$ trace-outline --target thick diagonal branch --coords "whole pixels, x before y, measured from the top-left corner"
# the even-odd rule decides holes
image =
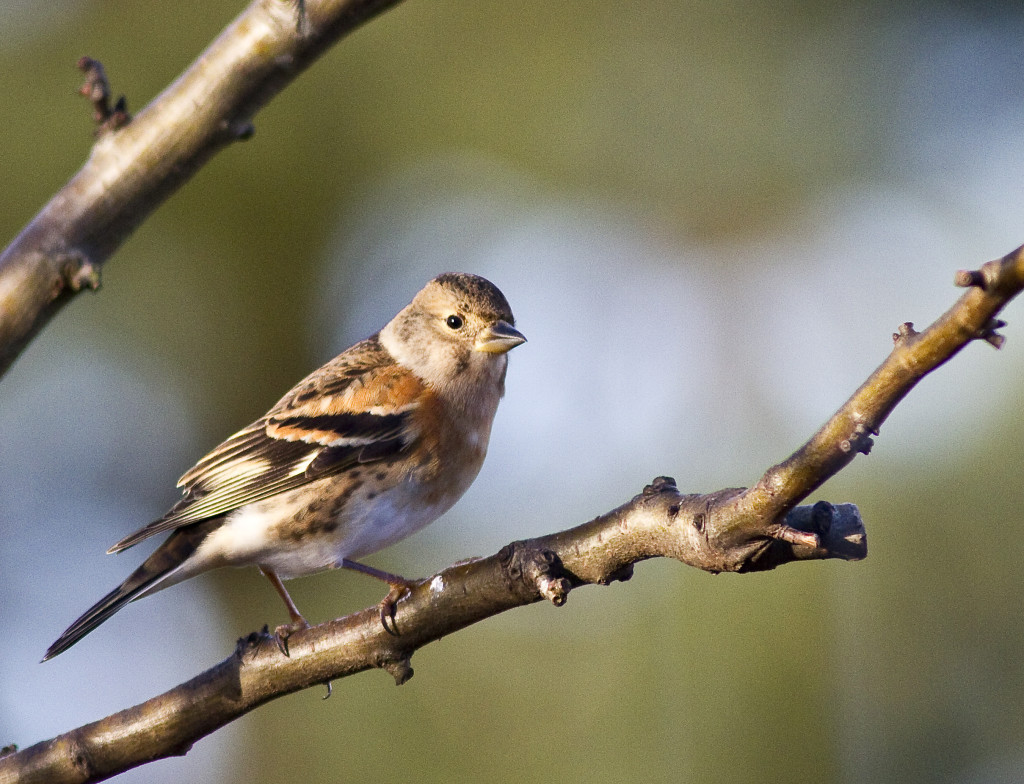
[[[86,164],[30,222],[0,256],[0,376],[5,372],[23,348],[59,309],[84,288],[97,288],[101,266],[132,232],[160,204],[186,182],[214,154],[233,141],[250,136],[252,116],[333,43],[371,17],[396,4],[397,0],[255,0],[210,46],[183,75],[126,124],[112,123],[99,137]]]
[[[416,649],[502,611],[543,600],[561,605],[574,587],[629,579],[636,561],[666,555],[713,570],[740,569],[753,551],[749,546],[721,547],[704,521],[716,516],[717,496],[681,495],[671,480],[659,478],[629,503],[576,528],[532,540],[513,542],[491,557],[458,564],[418,583],[397,606],[395,635],[382,626],[377,607],[291,635],[288,656],[282,654],[273,638],[264,632],[241,640],[235,654],[198,677],[142,704],[0,759],[0,784],[43,782],[50,784],[97,781],[157,758],[186,753],[195,741],[271,699],[372,668],[386,669],[402,684],[413,674],[408,660]],[[779,562],[815,558],[860,558],[865,552],[863,528],[855,506],[794,510],[790,523],[821,533],[820,547],[779,551]]]

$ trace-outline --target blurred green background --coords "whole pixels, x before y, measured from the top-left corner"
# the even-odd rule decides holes
[[[203,452],[262,412],[308,370],[383,324],[429,277],[451,268],[484,273],[505,291],[530,342],[512,354],[508,388],[482,475],[461,504],[428,530],[368,561],[412,578],[523,537],[565,528],[620,504],[658,473],[674,475],[685,492],[748,484],[810,434],[887,354],[896,325],[910,319],[921,329],[954,301],[953,271],[1004,254],[1023,242],[1024,14],[1017,3],[713,1],[468,3],[409,0],[347,38],[255,118],[256,136],[220,154],[140,228],[104,269],[101,293],[81,296],[54,321],[0,385],[0,598],[9,644],[0,666],[0,743],[29,744],[149,697],[229,655],[236,637],[284,618],[278,599],[254,569],[210,575],[133,605],[58,660],[38,666],[42,651],[74,617],[122,578],[143,555],[103,556],[108,545],[161,513],[175,500],[174,481]],[[875,448],[814,496],[858,503],[868,525],[870,558],[860,563],[796,564],[765,575],[712,577],[667,561],[641,564],[632,582],[574,592],[563,609],[537,605],[492,619],[415,654],[415,678],[398,690],[384,672],[338,681],[330,701],[317,689],[276,701],[195,746],[189,755],[127,774],[123,781],[376,781],[1007,782],[1024,780],[1024,676],[1020,525],[1024,343],[1014,302],[1004,352],[973,345],[914,392],[884,426]],[[219,0],[199,4],[0,1],[0,236],[9,240],[88,155],[93,130],[74,64],[83,53],[97,58],[136,112],[175,77],[241,8]],[[353,574],[324,574],[291,584],[307,618],[324,621],[378,601],[379,585]]]

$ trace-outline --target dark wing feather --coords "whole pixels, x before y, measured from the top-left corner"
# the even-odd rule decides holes
[[[263,418],[235,434],[204,457],[179,480],[186,494],[167,514],[115,544],[108,552],[117,552],[155,534],[223,515],[245,505],[263,500],[362,463],[380,461],[398,454],[417,437],[412,412],[417,406],[419,383],[377,356],[374,362],[349,362],[333,368],[350,352],[345,353],[300,383]],[[364,344],[358,358],[363,360],[371,347]]]

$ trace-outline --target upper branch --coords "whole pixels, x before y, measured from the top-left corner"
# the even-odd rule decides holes
[[[212,155],[231,142],[252,135],[251,117],[337,39],[373,16],[396,4],[397,0],[255,0],[178,79],[129,122],[122,104],[113,107],[85,165],[47,204],[0,255],[0,376],[47,321],[81,289],[98,287],[100,267],[150,212],[186,182]],[[106,105],[105,76],[96,62],[82,59],[92,88],[88,93],[98,110]]]

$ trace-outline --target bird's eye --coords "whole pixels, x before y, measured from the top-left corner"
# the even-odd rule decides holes
[[[448,327],[454,330],[458,330],[463,326],[464,322],[462,317],[453,314],[447,317],[446,322]]]

